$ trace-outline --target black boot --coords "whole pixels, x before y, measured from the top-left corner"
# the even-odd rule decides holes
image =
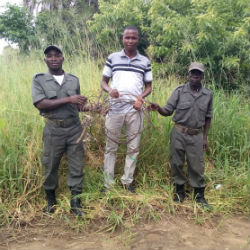
[[[73,213],[78,216],[81,217],[85,214],[84,213],[82,210],[81,202],[80,198],[76,197],[76,196],[80,194],[81,193],[79,193],[72,191],[72,198],[70,203],[71,207],[71,208],[70,212]]]
[[[204,209],[211,210],[212,208],[207,202],[204,196],[204,193],[205,187],[200,187],[202,188],[194,188],[194,198],[197,203],[201,205]]]
[[[55,210],[54,206],[56,205],[56,201],[55,190],[45,190],[47,202],[47,205],[43,210],[44,213],[54,213],[55,211]]]
[[[182,203],[184,201],[185,197],[184,184],[182,185],[175,184],[175,188],[176,192],[174,195],[174,199],[172,199],[176,202],[178,202]]]

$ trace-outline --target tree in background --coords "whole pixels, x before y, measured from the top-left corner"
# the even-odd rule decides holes
[[[92,35],[89,31],[86,23],[97,9],[96,1],[76,0],[61,0],[57,1],[53,0],[24,0],[24,7],[19,7],[15,5],[7,5],[6,11],[0,15],[0,36],[13,43],[17,43],[21,51],[27,52],[32,49],[37,48],[43,48],[49,44],[57,44],[62,46],[65,52],[73,53],[78,52],[85,54],[92,50],[92,54],[96,54],[93,50],[94,39],[92,39]]]
[[[90,5],[85,1],[50,1],[46,0],[48,1],[43,1],[42,10],[37,14],[35,22],[36,33],[40,40],[41,46],[44,47],[48,44],[56,44],[61,45],[66,53],[80,53],[83,55],[85,55],[93,50],[94,46],[94,39],[92,39],[92,35],[89,31],[87,24],[86,25],[87,20],[91,19],[96,9],[95,5]]]
[[[116,44],[122,28],[129,24],[134,24],[142,31],[142,35],[145,40],[144,49],[154,62],[154,67],[155,75],[164,76],[169,73],[186,74],[187,65],[192,61],[202,61],[208,67],[207,74],[216,84],[228,89],[238,88],[237,83],[242,83],[249,87],[250,83],[250,59],[249,61],[250,47],[249,39],[250,31],[250,8],[248,0],[156,0],[152,1],[138,0],[99,0],[99,13],[95,14],[92,21],[90,21],[91,28],[96,34],[97,41],[104,50],[111,50],[110,47]]]
[[[73,7],[80,7],[81,9],[81,5],[84,4],[90,6],[92,6],[97,9],[98,7],[98,0],[23,0],[23,5],[27,7],[31,13],[39,13],[37,12],[60,10],[58,9]]]
[[[249,16],[250,10],[248,0],[191,0],[156,0],[152,2],[149,14],[151,25],[150,47],[148,49],[152,57],[166,64],[174,65],[174,72],[182,73],[188,64],[192,61],[200,60],[208,66],[209,79],[213,79],[215,83],[219,83],[225,88],[236,88],[235,83],[241,81],[250,83],[249,70],[246,66],[249,62],[250,45],[249,41],[250,29],[250,20]]]
[[[150,4],[148,1],[138,0],[111,0],[107,1],[102,0],[98,1],[99,8],[99,12],[95,13],[92,20],[89,21],[90,26],[90,30],[95,33],[97,41],[102,53],[106,55],[110,53],[116,49],[122,46],[121,41],[122,33],[125,27],[128,26],[133,25],[139,28],[140,33],[141,37],[140,42],[138,46],[139,51],[143,54],[147,53],[146,52],[146,48],[150,45],[148,40],[150,33],[147,27],[150,27],[150,23],[148,18],[148,14],[150,6]]]
[[[151,58],[155,77],[164,77],[169,74],[185,75],[187,67],[191,61],[201,61],[208,67],[206,73],[209,79],[226,89],[234,89],[243,86],[250,87],[250,44],[249,40],[250,32],[250,8],[248,0],[122,0],[24,0],[24,4],[28,9],[10,5],[4,13],[0,15],[0,35],[9,41],[17,43],[22,51],[27,51],[32,48],[41,48],[54,43],[62,46],[66,53],[97,56],[104,56],[122,47],[120,42],[123,29],[129,25],[134,25],[139,28],[141,35],[141,40],[138,48],[140,52],[147,55]],[[32,16],[35,10],[39,10],[36,14]]]
[[[24,52],[28,52],[31,48],[35,48],[39,46],[39,41],[35,34],[35,28],[33,24],[33,17],[25,7],[19,7],[15,5],[7,5],[6,11],[0,15],[0,34],[1,38],[4,38],[10,42],[19,44],[20,51]]]

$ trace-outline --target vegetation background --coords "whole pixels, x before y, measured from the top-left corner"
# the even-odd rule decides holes
[[[80,77],[82,93],[89,97],[90,102],[95,103],[100,93],[100,81],[106,56],[111,52],[121,49],[120,37],[125,26],[134,25],[140,29],[141,39],[139,51],[151,58],[154,76],[153,93],[146,99],[164,105],[172,90],[179,84],[185,84],[188,64],[192,61],[202,61],[207,69],[204,83],[214,91],[214,117],[209,136],[210,151],[205,155],[207,187],[207,198],[214,208],[213,213],[204,213],[194,205],[191,197],[182,205],[175,204],[172,199],[173,188],[170,181],[169,156],[169,135],[173,124],[170,118],[163,118],[154,113],[146,113],[145,127],[141,144],[141,151],[136,172],[135,180],[138,194],[134,196],[129,195],[120,187],[119,178],[123,170],[125,144],[119,149],[116,173],[118,179],[116,188],[106,196],[99,192],[103,184],[102,169],[104,146],[104,117],[93,113],[81,114],[83,122],[90,117],[94,118],[88,130],[88,136],[85,140],[86,160],[84,190],[82,197],[87,216],[80,220],[71,220],[68,212],[70,195],[66,185],[67,165],[63,159],[60,171],[61,178],[58,193],[58,208],[54,218],[65,222],[80,231],[93,221],[100,220],[107,224],[107,230],[113,231],[119,226],[126,227],[143,219],[157,219],[164,213],[191,213],[200,223],[217,213],[225,214],[249,214],[250,118],[249,113],[250,75],[250,48],[249,44],[250,26],[250,9],[248,1],[244,0],[176,0],[126,0],[87,1],[83,0],[39,1],[30,1],[26,0],[23,7],[8,5],[7,10],[0,15],[0,36],[19,45],[19,52],[8,47],[0,57],[0,139],[0,225],[28,223],[36,218],[45,204],[42,188],[43,170],[41,162],[43,120],[32,104],[31,95],[31,81],[34,74],[47,70],[43,60],[43,50],[47,44],[58,44],[64,49],[65,59],[64,69]],[[105,105],[106,96],[102,95],[101,99]],[[221,188],[216,189],[217,184],[222,184]]]

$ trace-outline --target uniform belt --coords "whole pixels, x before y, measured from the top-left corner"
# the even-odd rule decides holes
[[[202,129],[200,128],[198,129],[188,128],[179,124],[175,124],[176,127],[184,133],[185,133],[189,135],[196,135],[202,132]]]
[[[45,121],[49,124],[53,126],[62,127],[68,127],[72,125],[77,123],[79,120],[78,118],[74,118],[62,119],[53,119],[45,118]]]

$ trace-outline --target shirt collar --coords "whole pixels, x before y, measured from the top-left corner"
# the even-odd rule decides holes
[[[50,74],[49,72],[45,74],[45,79],[48,80],[53,80],[54,79],[52,75],[53,74]]]
[[[140,54],[137,49],[136,54],[137,55],[130,60],[140,60]],[[125,52],[125,49],[122,49],[120,52],[120,56],[123,57],[129,58],[128,57]]]
[[[45,75],[45,79],[48,80],[54,80],[54,79],[53,75],[49,72],[48,71]],[[63,70],[64,74],[64,79],[68,78],[68,76]]]
[[[190,88],[190,84],[188,81],[184,86],[184,92],[191,92],[192,94],[191,86]],[[206,94],[207,94],[207,92],[206,87],[205,89],[201,83],[201,89],[199,93]]]

